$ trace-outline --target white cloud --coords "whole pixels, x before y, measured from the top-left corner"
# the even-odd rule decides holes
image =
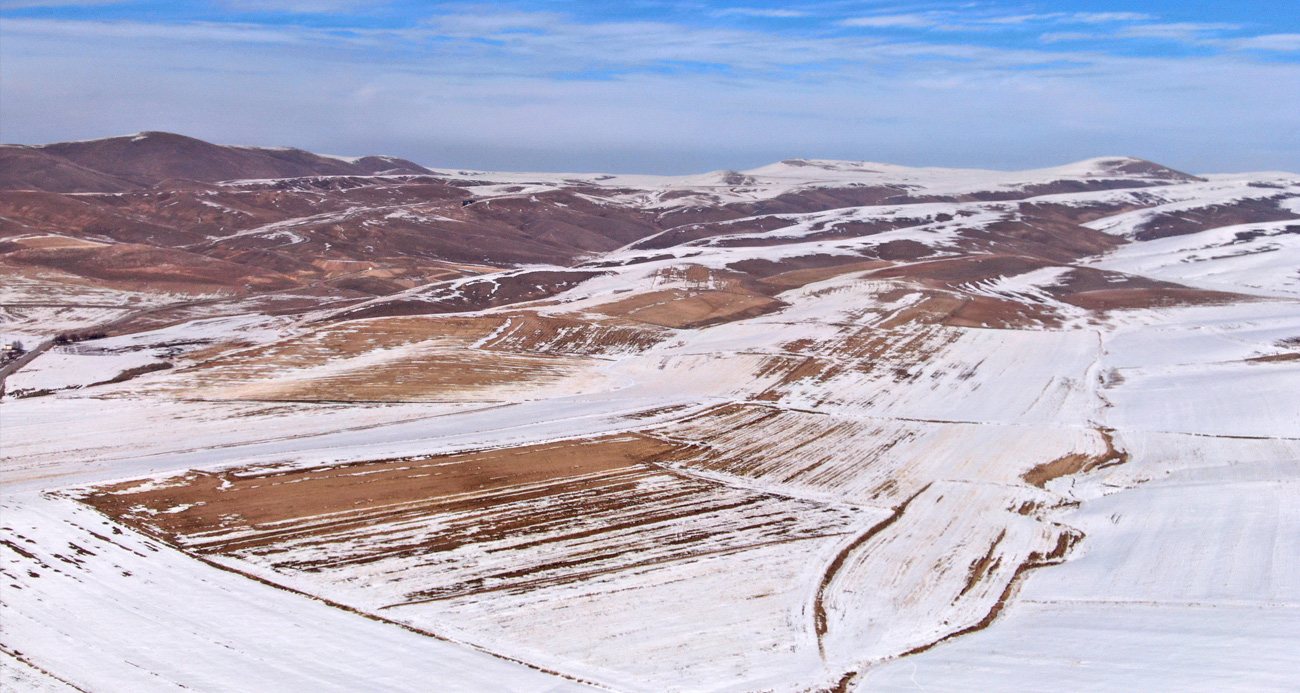
[[[840,21],[839,25],[853,27],[888,28],[898,27],[903,28],[922,28],[934,26],[938,23],[934,18],[919,14],[897,14],[893,15],[879,15],[851,18]]]
[[[996,17],[980,20],[984,23],[990,24],[1017,25],[1033,22],[1050,20],[1058,18],[1063,15],[1056,13],[1054,14],[1028,14]]]
[[[541,11],[528,12],[522,11],[496,12],[490,13],[461,11],[437,15],[427,20],[425,24],[447,34],[457,36],[483,36],[500,32],[527,30],[543,30],[563,26],[566,22],[563,16],[557,13]]]
[[[1045,43],[1053,43],[1065,41],[1078,41],[1114,38],[1113,36],[1109,36],[1080,32],[1052,32],[1039,35],[1039,40]]]
[[[1185,42],[1200,40],[1205,34],[1219,31],[1239,29],[1239,25],[1224,23],[1158,23],[1156,24],[1139,24],[1126,26],[1119,31],[1117,35],[1121,37],[1132,38],[1157,38]]]
[[[1259,50],[1283,52],[1300,51],[1300,34],[1271,34],[1220,42],[1226,47],[1237,50]]]
[[[1111,33],[1081,32],[1051,32],[1042,34],[1039,38],[1044,43],[1053,43],[1067,41],[1087,41],[1100,42],[1135,39],[1160,39],[1174,42],[1206,46],[1219,46],[1234,48],[1244,40],[1225,40],[1212,38],[1212,35],[1220,32],[1239,29],[1239,25],[1224,23],[1157,23],[1126,25]],[[1282,39],[1277,42],[1281,45],[1286,44],[1286,39]]]
[[[714,14],[718,16],[736,15],[769,18],[790,18],[805,17],[808,13],[802,11],[785,9],[772,9],[754,8],[735,7],[718,10]]]
[[[990,15],[986,13],[974,13],[955,11],[934,11],[923,13],[873,15],[842,20],[840,25],[882,28],[892,27],[915,28],[933,28],[946,31],[986,31],[993,28],[1051,24],[1057,25],[1119,23],[1151,20],[1151,15],[1129,12],[1087,12],[1067,13],[1063,12],[1009,15]]]
[[[8,40],[18,36],[84,39],[101,42],[110,42],[122,40],[163,40],[189,42],[256,43],[269,44],[302,44],[314,38],[336,40],[341,37],[295,27],[282,27],[265,25],[204,22],[184,23],[159,23],[124,21],[102,21],[5,18],[4,27]]]
[[[1069,16],[1074,22],[1089,23],[1101,23],[1135,21],[1144,21],[1152,19],[1151,15],[1141,13],[1125,12],[1080,12]]]
[[[279,12],[301,14],[324,14],[347,13],[381,4],[386,4],[385,0],[220,0],[221,5],[233,10],[257,12]]]
[[[65,7],[87,7],[134,2],[138,0],[6,0],[0,8],[5,10]]]

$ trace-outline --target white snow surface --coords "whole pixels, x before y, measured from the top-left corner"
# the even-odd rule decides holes
[[[949,691],[1026,690],[1293,691],[1300,680],[1294,664],[1300,660],[1300,583],[1293,568],[1300,542],[1300,457],[1288,462],[1244,458],[1231,446],[1213,454],[1214,462],[1231,464],[1176,471],[1143,485],[1090,500],[1066,521],[1087,533],[1084,554],[1059,567],[1034,571],[1006,613],[987,630],[954,640],[922,654],[888,662],[864,672],[853,690],[888,691],[942,690]],[[1174,465],[1207,446],[1204,439],[1189,436],[1176,440]]]
[[[52,672],[82,690],[128,693],[185,689],[204,691],[403,691],[436,689],[474,693],[486,690],[540,693],[592,690],[585,686],[465,647],[380,622],[214,568],[130,530],[124,530],[70,499],[31,493],[7,495],[0,503],[8,543],[0,546],[5,581],[0,635],[8,652],[21,652],[26,662]]]
[[[1300,297],[1300,219],[1295,220],[1238,225],[1216,228],[1192,234],[1158,239],[1123,247],[1093,263],[1093,267],[1156,278],[1201,288],[1267,296]]]
[[[1159,185],[1175,182],[1158,175],[1149,176],[1118,171],[1117,167],[1138,162],[1127,157],[1099,157],[1056,167],[1023,171],[1001,171],[943,168],[916,168],[882,163],[807,159],[786,160],[747,171],[720,171],[684,176],[572,173],[539,173],[467,171],[441,171],[446,176],[486,181],[479,191],[489,196],[507,185],[534,185],[541,189],[575,183],[637,190],[626,198],[653,207],[670,208],[720,202],[757,201],[808,188],[891,187],[899,191],[925,195],[960,195],[978,192],[1016,191],[1032,185],[1061,180],[1076,181],[1118,180]],[[693,194],[661,199],[666,193],[685,191]]]

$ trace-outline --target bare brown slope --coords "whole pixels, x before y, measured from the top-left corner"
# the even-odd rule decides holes
[[[5,173],[0,182],[4,189],[36,189],[59,192],[114,192],[128,189],[150,187],[167,180],[214,181],[255,178],[280,178],[325,175],[372,175],[378,173],[430,174],[429,170],[411,162],[393,157],[366,157],[353,161],[331,158],[292,148],[271,149],[217,145],[193,138],[165,132],[145,132],[137,135],[24,147],[6,146]]]
[[[276,273],[180,251],[143,245],[122,243],[98,246],[24,248],[5,253],[4,260],[16,264],[46,267],[93,279],[136,283],[143,288],[152,285],[197,285],[267,290],[287,288],[295,284],[292,280]]]
[[[1247,199],[1225,204],[1217,204],[1194,209],[1187,209],[1155,215],[1140,226],[1135,236],[1136,240],[1143,241],[1195,233],[1209,229],[1235,225],[1290,220],[1300,218],[1300,216],[1283,207],[1280,203],[1284,198],[1280,196],[1272,199]]]
[[[0,149],[0,190],[40,190],[52,192],[73,192],[91,190],[118,192],[132,189],[136,187],[132,182],[90,169],[63,158],[35,148],[15,145],[2,145]]]

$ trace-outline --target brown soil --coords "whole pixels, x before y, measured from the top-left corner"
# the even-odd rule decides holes
[[[435,316],[375,319],[331,324],[305,334],[260,346],[232,343],[214,345],[185,355],[194,364],[181,370],[170,381],[172,388],[180,388],[186,395],[206,398],[290,401],[442,401],[475,396],[496,386],[512,384],[535,387],[587,372],[592,362],[588,358],[643,351],[671,334],[657,327],[616,319],[604,321],[522,312],[488,316]],[[352,359],[402,347],[410,348],[385,358]],[[331,369],[313,372],[303,370],[328,365]]]
[[[891,241],[877,245],[865,252],[873,255],[885,261],[913,261],[936,254],[934,249],[918,241],[907,239]]]
[[[85,244],[75,247],[67,245],[19,250],[4,255],[7,262],[53,268],[72,274],[95,279],[137,282],[143,284],[188,285],[202,287],[246,287],[264,291],[292,287],[295,282],[285,276],[186,252],[135,244],[92,245]]]
[[[950,293],[924,292],[925,296],[921,301],[898,312],[874,326],[880,330],[889,330],[917,324],[942,324],[951,322],[956,314],[971,300]]]
[[[165,362],[157,362],[125,370],[112,378],[101,383],[95,383],[95,385],[106,384],[115,384],[128,381],[145,374],[171,369],[173,367],[171,363]]]
[[[587,371],[587,363],[573,359],[510,354],[496,354],[453,349],[409,356],[381,363],[350,368],[346,372],[300,378],[289,372],[285,377],[247,380],[240,383],[207,382],[189,393],[205,398],[265,401],[339,402],[431,402],[496,400],[503,397],[496,388],[507,385],[541,388],[563,379],[578,377]]]
[[[1135,238],[1142,241],[1194,233],[1208,229],[1236,225],[1296,219],[1300,216],[1280,206],[1277,199],[1249,199],[1229,204],[1208,206],[1201,209],[1181,210],[1176,213],[1162,214],[1151,218],[1139,228]]]
[[[1098,429],[1106,446],[1106,450],[1100,455],[1090,455],[1079,453],[1070,454],[1037,466],[1025,473],[1022,477],[1029,484],[1043,489],[1048,481],[1062,477],[1124,463],[1128,458],[1128,454],[1115,447],[1112,432],[1107,429]]]
[[[1052,327],[1059,325],[1060,317],[1050,306],[968,293],[966,287],[980,282],[1018,275],[1046,267],[1061,266],[1055,262],[1020,256],[990,255],[975,255],[884,268],[872,273],[875,278],[907,278],[923,285],[957,292],[966,298],[950,309],[946,324],[963,327],[980,327],[1010,329]],[[1248,299],[1242,295],[1188,288],[1181,285],[1129,275],[1071,266],[1057,284],[1044,287],[1044,291],[1063,302],[1099,312],[1129,309],[1184,305],[1219,304]]]
[[[1050,264],[1069,263],[1086,256],[1093,256],[1110,250],[1124,243],[1123,239],[1073,223],[1042,218],[1013,218],[990,224],[980,229],[962,229],[960,246],[973,253],[1013,256],[1046,262]]]
[[[877,271],[874,275],[881,278],[896,277],[929,282],[938,287],[957,288],[964,284],[978,281],[1018,275],[1055,264],[1048,261],[1018,256],[1002,255],[975,255],[966,257],[950,258],[893,267]]]
[[[275,571],[313,573],[399,559],[398,572],[379,573],[375,579],[412,577],[416,587],[385,608],[501,590],[529,590],[603,575],[613,571],[770,544],[837,534],[852,519],[853,513],[671,474],[650,463],[672,445],[630,434],[487,451],[286,471],[235,470],[212,474],[192,471],[161,488],[150,482],[131,482],[97,489],[82,499],[109,515],[200,555],[268,556]],[[483,549],[467,555],[461,548],[470,545]],[[307,554],[284,555],[308,546]]]
[[[670,332],[637,324],[623,324],[617,321],[604,321],[556,316],[543,316],[531,313],[505,315],[505,322],[497,333],[480,346],[485,349],[537,354],[599,356],[642,351],[667,338]]]
[[[1034,304],[1028,304],[982,296],[973,296],[955,309],[945,323],[952,326],[963,327],[1006,329],[1018,329],[1052,327],[1059,325],[1059,316],[1048,308]]]
[[[873,260],[851,262],[844,264],[823,268],[794,270],[767,277],[761,280],[762,284],[768,285],[782,291],[829,279],[846,274],[876,270],[890,265],[889,262]]]
[[[814,223],[810,228],[811,233],[801,234],[799,239],[804,242],[842,238],[855,238],[874,235],[899,228],[914,226],[924,223],[924,219],[893,218],[888,220],[864,221],[830,221]],[[767,247],[790,243],[789,239],[777,237],[755,237],[740,235],[715,240],[710,244],[720,247]],[[925,247],[922,243],[917,246]]]
[[[1078,473],[1094,462],[1095,458],[1089,455],[1076,453],[1065,456],[1037,466],[1025,473],[1023,477],[1026,482],[1039,488],[1044,488],[1047,482],[1054,479]]]
[[[1086,205],[1078,205],[1035,202],[1023,202],[1018,207],[1019,214],[1024,218],[1034,220],[1045,220],[1075,224],[1084,224],[1106,216],[1120,214],[1142,208],[1137,204],[1094,203]]]
[[[644,323],[672,328],[692,328],[749,318],[779,309],[786,304],[771,298],[750,292],[706,290],[699,291],[677,290],[667,290],[643,294],[599,306],[598,310],[604,314],[622,317]]]
[[[995,570],[999,564],[1000,559],[995,558],[996,550],[998,546],[1005,537],[1006,531],[1004,528],[991,544],[986,554],[973,562],[968,570],[967,581],[959,593],[958,598],[965,595],[979,583],[978,582]]]
[[[1120,289],[1092,291],[1073,294],[1063,297],[1063,301],[1094,311],[1104,311],[1189,305],[1218,305],[1238,302],[1252,299],[1239,294],[1179,287],[1181,288]]]
[[[221,367],[256,367],[259,361],[266,360],[278,366],[282,363],[302,367],[319,365],[340,357],[360,355],[378,349],[387,349],[424,342],[434,342],[451,346],[464,346],[489,335],[504,322],[503,318],[491,316],[431,316],[380,319],[324,326],[311,332],[274,342],[240,354],[237,361],[214,363]]]
[[[332,316],[331,321],[354,320],[378,317],[420,315],[468,312],[543,299],[558,294],[603,273],[588,271],[539,270],[507,275],[496,275],[464,282],[454,286],[435,286],[412,298],[403,297],[364,305]]]
[[[629,469],[641,460],[668,449],[662,442],[639,436],[629,435],[435,457],[360,463],[287,472],[235,470],[216,473],[190,472],[164,488],[151,488],[152,483],[128,482],[101,488],[82,500],[106,513],[173,538],[218,527],[230,528],[233,517],[250,529],[334,514],[362,516],[373,510],[395,510],[407,504],[469,498],[512,487],[524,487],[590,474]],[[184,512],[161,512],[188,505]]]
[[[1287,353],[1256,357],[1245,359],[1249,362],[1258,363],[1285,362],[1300,360],[1300,352]]]
[[[727,269],[754,277],[763,278],[804,270],[820,270],[863,262],[863,258],[855,254],[815,254],[783,258],[776,260],[753,258],[731,263]]]
[[[1046,288],[1048,292],[1067,302],[1087,309],[1101,311],[1183,305],[1219,304],[1251,299],[1244,295],[1190,288],[1179,284],[1151,279],[1144,277],[1083,267],[1076,267],[1063,274],[1057,284]]]

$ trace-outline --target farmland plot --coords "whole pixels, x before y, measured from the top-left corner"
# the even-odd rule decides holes
[[[705,628],[731,633],[716,646],[722,660],[737,660],[719,670],[743,676],[764,657],[747,635],[780,624],[771,647],[800,649],[809,628],[805,561],[827,550],[827,540],[859,532],[888,514],[880,509],[799,499],[683,477],[646,462],[672,447],[648,437],[623,436],[459,455],[286,472],[235,471],[127,484],[101,489],[86,500],[111,515],[145,529],[190,552],[291,587],[436,632],[451,632],[491,647],[605,680],[643,686],[679,685],[699,673],[688,645]],[[678,613],[663,633],[651,620],[640,637],[651,668],[627,669],[632,660],[612,656],[634,604],[655,605],[658,597],[678,592],[719,597],[710,585],[770,569],[774,576],[703,610]],[[571,648],[546,655],[552,632],[581,612],[586,626],[569,634]],[[506,632],[491,624],[503,617],[514,625]],[[732,611],[731,619],[713,624],[716,614]],[[624,608],[612,609],[609,599],[624,599]],[[678,658],[683,669],[663,665]]]

